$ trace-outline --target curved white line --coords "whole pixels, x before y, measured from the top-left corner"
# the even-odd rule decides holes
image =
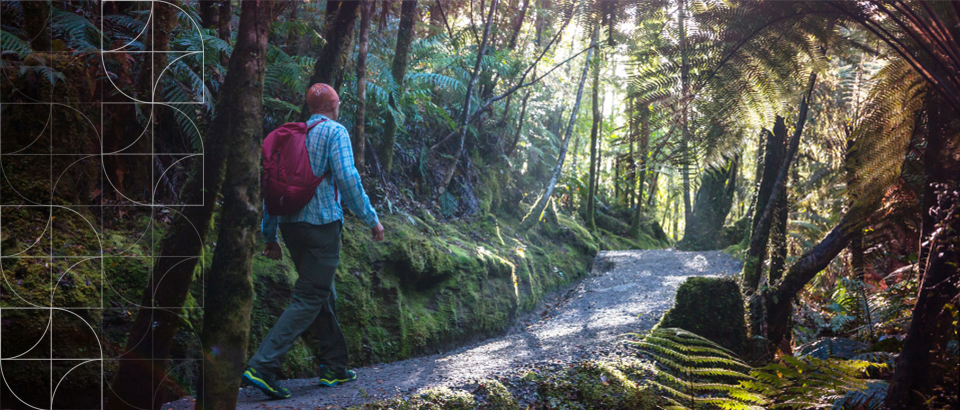
[[[1,255],[4,257],[13,257],[18,256],[23,253],[28,251],[38,244],[42,239],[47,230],[52,228],[52,223],[48,215],[48,220],[47,220],[43,230],[32,244],[23,250],[15,254],[7,255]],[[52,250],[52,240],[51,242],[51,252]]]
[[[66,379],[67,375],[71,372],[79,367],[91,362],[101,361],[101,371],[102,369],[102,359],[92,359],[83,362],[73,367],[64,374],[59,380],[56,386],[53,390],[50,400],[51,408],[53,408],[53,404],[55,399],[56,393],[61,383]]]
[[[198,156],[202,156],[202,154],[194,154],[185,156],[170,164],[159,176],[153,190],[153,195],[155,198],[159,190],[160,182],[162,179],[174,166],[180,162],[193,157]],[[172,194],[176,194],[175,192]]]
[[[48,318],[47,326],[35,344],[20,354],[16,356],[11,357],[3,358],[5,360],[16,359],[28,353],[36,347],[37,347],[42,340],[43,336],[47,335],[51,328],[52,324],[52,309],[44,309],[47,310],[51,310],[50,316]]]
[[[0,361],[0,376],[3,380],[4,385],[6,385],[11,394],[18,400],[25,405],[33,409],[40,410],[46,410],[34,406],[28,403],[19,397],[10,386],[6,379],[3,369],[2,361]]]
[[[103,345],[101,341],[99,336],[93,326],[85,319],[79,315],[72,311],[67,309],[56,307],[52,307],[50,311],[60,311],[65,312],[71,314],[75,316],[79,319],[86,325],[87,325],[91,332],[95,337],[98,343],[98,347],[100,352],[99,356],[101,361],[103,358]]]
[[[49,106],[49,110],[47,120],[44,125],[44,127],[36,137],[35,139],[28,144],[22,148],[16,151],[9,153],[3,153],[6,155],[17,154],[31,147],[35,143],[42,137],[44,131],[45,131],[49,128],[52,121],[52,113],[53,109],[52,104]],[[37,155],[42,155],[41,153]],[[51,139],[52,141],[52,134]]]

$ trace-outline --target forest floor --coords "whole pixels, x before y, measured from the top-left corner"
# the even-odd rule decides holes
[[[334,387],[319,387],[315,378],[282,381],[281,385],[291,390],[293,397],[285,400],[271,400],[251,386],[240,390],[238,409],[336,409],[399,396],[411,396],[429,388],[444,386],[455,388],[479,379],[500,377],[543,366],[553,367],[585,360],[626,354],[624,346],[616,341],[620,335],[649,330],[672,305],[677,288],[687,278],[693,276],[730,276],[741,270],[739,262],[720,252],[687,252],[664,250],[602,251],[595,260],[592,274],[569,289],[545,301],[538,314],[523,318],[507,335],[439,354],[354,369],[358,375],[357,381]],[[163,409],[183,410],[192,408],[192,399],[188,397],[163,406]]]

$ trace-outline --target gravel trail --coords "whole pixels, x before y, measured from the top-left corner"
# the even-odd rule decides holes
[[[541,363],[566,363],[605,355],[618,348],[615,339],[625,333],[643,331],[652,327],[672,304],[676,288],[689,276],[731,276],[740,270],[739,262],[720,252],[684,252],[667,249],[663,250],[603,251],[596,257],[592,274],[556,299],[545,301],[542,312],[533,318],[536,322],[521,322],[508,335],[440,354],[354,369],[358,375],[357,381],[334,387],[318,387],[315,379],[286,380],[280,383],[291,390],[293,396],[288,400],[267,401],[266,396],[252,388],[241,389],[238,409],[334,409],[401,395],[410,395],[430,387],[462,385],[476,379],[492,377]],[[188,398],[166,405],[162,408],[185,409],[192,404]]]

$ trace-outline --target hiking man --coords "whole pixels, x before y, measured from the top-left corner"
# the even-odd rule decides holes
[[[306,97],[311,116],[307,122],[306,148],[313,174],[326,176],[317,187],[314,195],[303,209],[296,213],[272,217],[265,210],[261,229],[265,240],[263,255],[276,260],[283,258],[277,238],[278,225],[299,276],[290,303],[250,360],[242,377],[245,383],[255,386],[272,398],[288,398],[290,394],[288,390],[279,386],[275,378],[288,350],[300,335],[307,330],[319,340],[320,385],[331,386],[356,379],[356,374],[348,368],[347,345],[336,315],[335,275],[340,259],[340,247],[343,216],[340,200],[341,194],[346,205],[372,230],[373,241],[382,241],[384,230],[364,190],[355,164],[348,132],[337,120],[339,113],[339,96],[330,85],[317,83],[310,88]]]

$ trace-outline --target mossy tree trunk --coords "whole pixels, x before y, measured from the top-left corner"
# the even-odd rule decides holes
[[[595,214],[595,204],[596,176],[599,172],[597,147],[599,130],[601,118],[599,96],[600,85],[599,81],[600,61],[599,56],[595,56],[594,60],[592,94],[592,119],[590,143],[590,165],[588,177],[588,188],[586,198],[585,211],[585,227],[591,232],[596,231]]]
[[[886,398],[885,407],[896,410],[925,407],[924,397],[928,397],[935,382],[933,366],[956,331],[952,315],[944,308],[947,303],[956,303],[960,273],[960,192],[960,135],[955,131],[958,127],[957,112],[944,102],[942,96],[934,95],[928,104],[930,133],[924,155],[926,183],[923,190],[923,209],[927,211],[922,216],[921,280],[919,293],[907,333]]]
[[[366,62],[368,50],[369,29],[371,22],[371,16],[373,0],[361,0],[361,15],[359,39],[359,45],[356,70],[357,80],[356,94],[358,103],[355,128],[352,140],[352,146],[356,168],[362,173],[365,173],[364,158],[364,154],[366,139],[365,131],[366,111]]]
[[[392,112],[386,119],[385,129],[379,145],[379,157],[385,180],[389,180],[393,162],[393,157],[396,141],[396,134],[398,130],[398,124],[396,116],[400,109],[393,94],[402,94],[404,79],[408,62],[409,48],[416,35],[414,28],[417,18],[417,0],[407,0],[402,2],[400,19],[394,56],[391,68],[391,73],[397,88],[397,93],[390,93],[389,102]]]
[[[261,212],[259,148],[262,136],[263,109],[262,102],[269,30],[275,3],[268,0],[243,1],[237,42],[225,83],[222,101],[226,102],[211,129],[223,134],[222,141],[227,154],[226,175],[223,185],[218,239],[205,289],[203,324],[201,339],[203,347],[203,372],[197,405],[197,409],[235,409],[240,376],[243,369],[247,348],[250,317],[253,301],[252,261]]]
[[[577,95],[572,110],[571,114],[558,156],[557,161],[550,179],[545,187],[543,194],[536,201],[529,212],[522,220],[520,226],[520,230],[529,230],[538,224],[541,219],[545,209],[549,202],[554,188],[561,172],[569,144],[570,137],[572,135],[584,88],[590,66],[594,49],[597,43],[597,38],[599,31],[599,25],[594,30],[592,37],[591,46],[585,59],[584,66],[579,83]]]
[[[682,240],[676,244],[678,249],[687,250],[711,250],[716,249],[722,228],[731,207],[736,185],[739,165],[739,158],[729,159],[723,167],[708,170],[701,176],[701,184],[696,196],[696,200],[693,211],[685,224],[685,230]]]
[[[310,84],[323,83],[330,85],[339,93],[343,80],[343,75],[346,68],[353,36],[354,27],[360,5],[360,1],[329,1],[327,5],[327,20],[324,31],[327,42],[321,50],[317,58],[314,68],[314,72],[310,79]],[[301,109],[301,120],[305,121],[311,116],[305,100]]]

